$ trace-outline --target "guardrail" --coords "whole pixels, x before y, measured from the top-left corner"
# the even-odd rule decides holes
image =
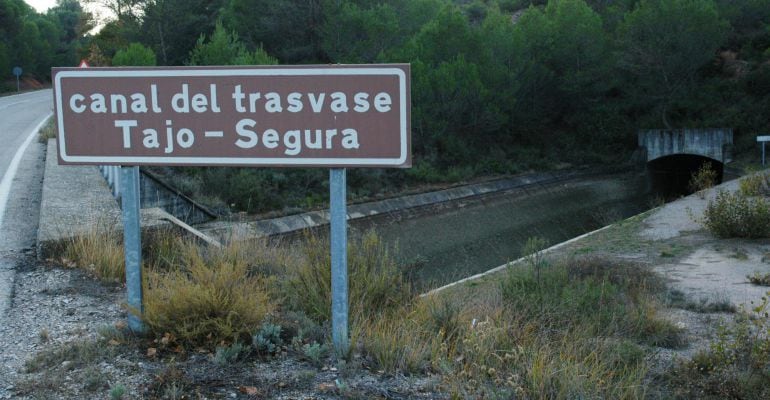
[[[121,177],[120,175],[121,171],[121,167],[116,165],[103,165],[98,167],[106,180],[111,190],[113,195],[117,200],[121,200],[121,190],[120,183]]]

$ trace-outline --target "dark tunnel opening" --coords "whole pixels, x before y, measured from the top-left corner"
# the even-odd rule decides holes
[[[708,163],[716,173],[716,180],[715,185],[721,183],[724,175],[724,164],[718,161],[704,156],[685,154],[677,154],[656,159],[647,163],[647,170],[652,194],[663,198],[668,201],[694,192],[690,184],[693,175],[703,166]]]

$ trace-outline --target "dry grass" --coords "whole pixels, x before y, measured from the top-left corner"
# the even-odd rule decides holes
[[[423,315],[414,315],[420,311],[408,307],[392,310],[369,319],[361,320],[357,322],[358,341],[376,368],[391,373],[401,372],[412,373],[417,373],[426,371],[430,365],[434,348],[439,342],[431,337],[430,331],[426,330],[423,324]]]
[[[391,373],[434,373],[442,377],[444,390],[459,398],[644,398],[649,346],[675,347],[681,344],[680,331],[656,315],[658,294],[664,289],[659,279],[642,267],[593,258],[552,265],[536,253],[530,266],[513,269],[495,282],[466,287],[419,299],[386,245],[372,232],[349,243],[350,308],[353,351],[360,351],[366,367]],[[281,333],[284,341],[298,347],[323,338],[323,334],[307,333],[325,329],[327,339],[330,308],[330,264],[327,241],[310,236],[301,243],[278,247],[260,243],[231,244],[222,249],[202,248],[194,243],[162,236],[146,249],[146,257],[145,320],[155,336],[173,337],[178,343],[212,349],[223,343],[245,343],[267,321],[295,321]]]
[[[747,196],[766,196],[770,195],[770,172],[766,171],[760,172],[751,172],[739,180],[739,190],[742,195]]]
[[[57,137],[57,130],[56,125],[55,118],[50,118],[46,124],[46,125],[41,128],[38,133],[38,142],[44,144],[48,142],[48,139],[55,138]]]
[[[644,267],[592,258],[552,266],[540,256],[536,264],[513,270],[498,284],[465,288],[424,298],[415,298],[383,244],[371,233],[351,247],[351,299],[362,299],[352,304],[353,338],[371,368],[392,373],[437,373],[444,377],[444,388],[458,398],[638,398],[646,396],[647,346],[676,347],[682,344],[681,331],[657,315],[659,293],[664,289],[661,281]],[[304,262],[289,268],[288,286],[296,296],[290,305],[324,322],[328,316],[328,259],[324,245],[311,237]]]
[[[692,174],[688,183],[688,187],[691,192],[696,193],[701,199],[705,198],[705,190],[714,187],[717,182],[718,175],[716,170],[715,170],[710,162],[706,162],[701,165],[698,171]]]
[[[74,266],[85,269],[103,281],[116,282],[125,282],[125,262],[121,236],[114,228],[109,228],[107,224],[99,223],[95,228],[85,234],[73,237],[64,244],[63,255],[61,261],[66,266]]]
[[[458,398],[639,398],[645,395],[644,379],[649,369],[645,360],[646,345],[675,347],[681,344],[680,330],[656,316],[656,294],[661,287],[657,277],[638,266],[618,264],[599,259],[588,259],[534,270],[529,268],[512,271],[499,286],[465,288],[445,299],[444,294],[411,300],[399,308],[384,312],[372,309],[368,320],[362,322],[360,339],[361,347],[376,368],[392,372],[434,372],[443,375],[446,389]]]
[[[770,325],[768,297],[764,296],[758,303],[753,303],[749,310],[741,306],[734,323],[720,325],[716,339],[711,342],[709,348],[698,353],[691,359],[678,362],[666,375],[660,377],[661,383],[665,384],[664,389],[669,398],[728,399],[770,399],[770,335]]]
[[[374,232],[367,232],[362,238],[349,241],[348,255],[350,314],[353,321],[366,319],[373,313],[398,307],[408,302],[414,295],[411,286],[404,276],[399,265],[388,248]],[[315,236],[307,236],[304,243],[299,247],[300,255],[295,262],[288,263],[282,285],[282,289],[289,307],[306,314],[318,322],[322,322],[330,319],[331,300],[331,280],[329,246],[328,242]]]
[[[253,270],[253,265],[246,260],[244,248],[237,245],[223,249],[201,248],[189,241],[179,251],[178,263],[166,270],[159,269],[147,271],[144,299],[145,310],[144,320],[156,336],[169,334],[181,343],[199,346],[210,346],[223,342],[249,341],[252,333],[258,330],[265,318],[275,307],[268,294],[268,279]]]

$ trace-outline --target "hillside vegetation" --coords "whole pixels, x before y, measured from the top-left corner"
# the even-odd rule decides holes
[[[82,10],[75,51],[95,65],[191,65],[345,63],[410,63],[412,67],[412,113],[414,168],[405,171],[355,170],[349,178],[354,197],[376,196],[412,184],[458,181],[481,175],[506,174],[570,164],[616,163],[628,160],[635,146],[637,128],[727,127],[735,129],[738,153],[754,149],[754,135],[770,128],[765,114],[770,107],[770,0],[549,0],[386,0],[99,0],[116,14],[96,35],[87,35]],[[324,171],[216,168],[182,170],[181,189],[228,209],[258,212],[276,209],[319,205],[325,197]],[[21,33],[0,28],[0,74],[9,74],[8,62],[2,48],[15,49]],[[75,10],[77,2],[64,0],[45,15],[28,12],[20,17],[24,27],[50,19],[65,8]],[[0,0],[0,7],[17,4],[20,0]],[[73,61],[57,58],[49,64],[67,64]]]

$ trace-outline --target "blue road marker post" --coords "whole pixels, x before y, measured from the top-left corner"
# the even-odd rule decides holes
[[[23,72],[21,67],[17,66],[12,69],[12,73],[14,74],[16,78],[17,88],[17,92],[21,91],[20,90],[20,84],[19,80],[20,76],[22,73]]]
[[[331,282],[332,304],[332,339],[335,350],[338,355],[346,355],[349,347],[348,324],[348,279],[347,256],[347,231],[346,208],[346,170],[342,168],[331,168],[330,174],[331,254]]]
[[[128,326],[132,332],[139,333],[145,332],[141,317],[144,312],[142,294],[141,247],[139,182],[139,166],[125,167],[120,168],[122,195],[122,210],[124,229],[124,241],[125,263],[127,295],[127,303],[129,307]]]

